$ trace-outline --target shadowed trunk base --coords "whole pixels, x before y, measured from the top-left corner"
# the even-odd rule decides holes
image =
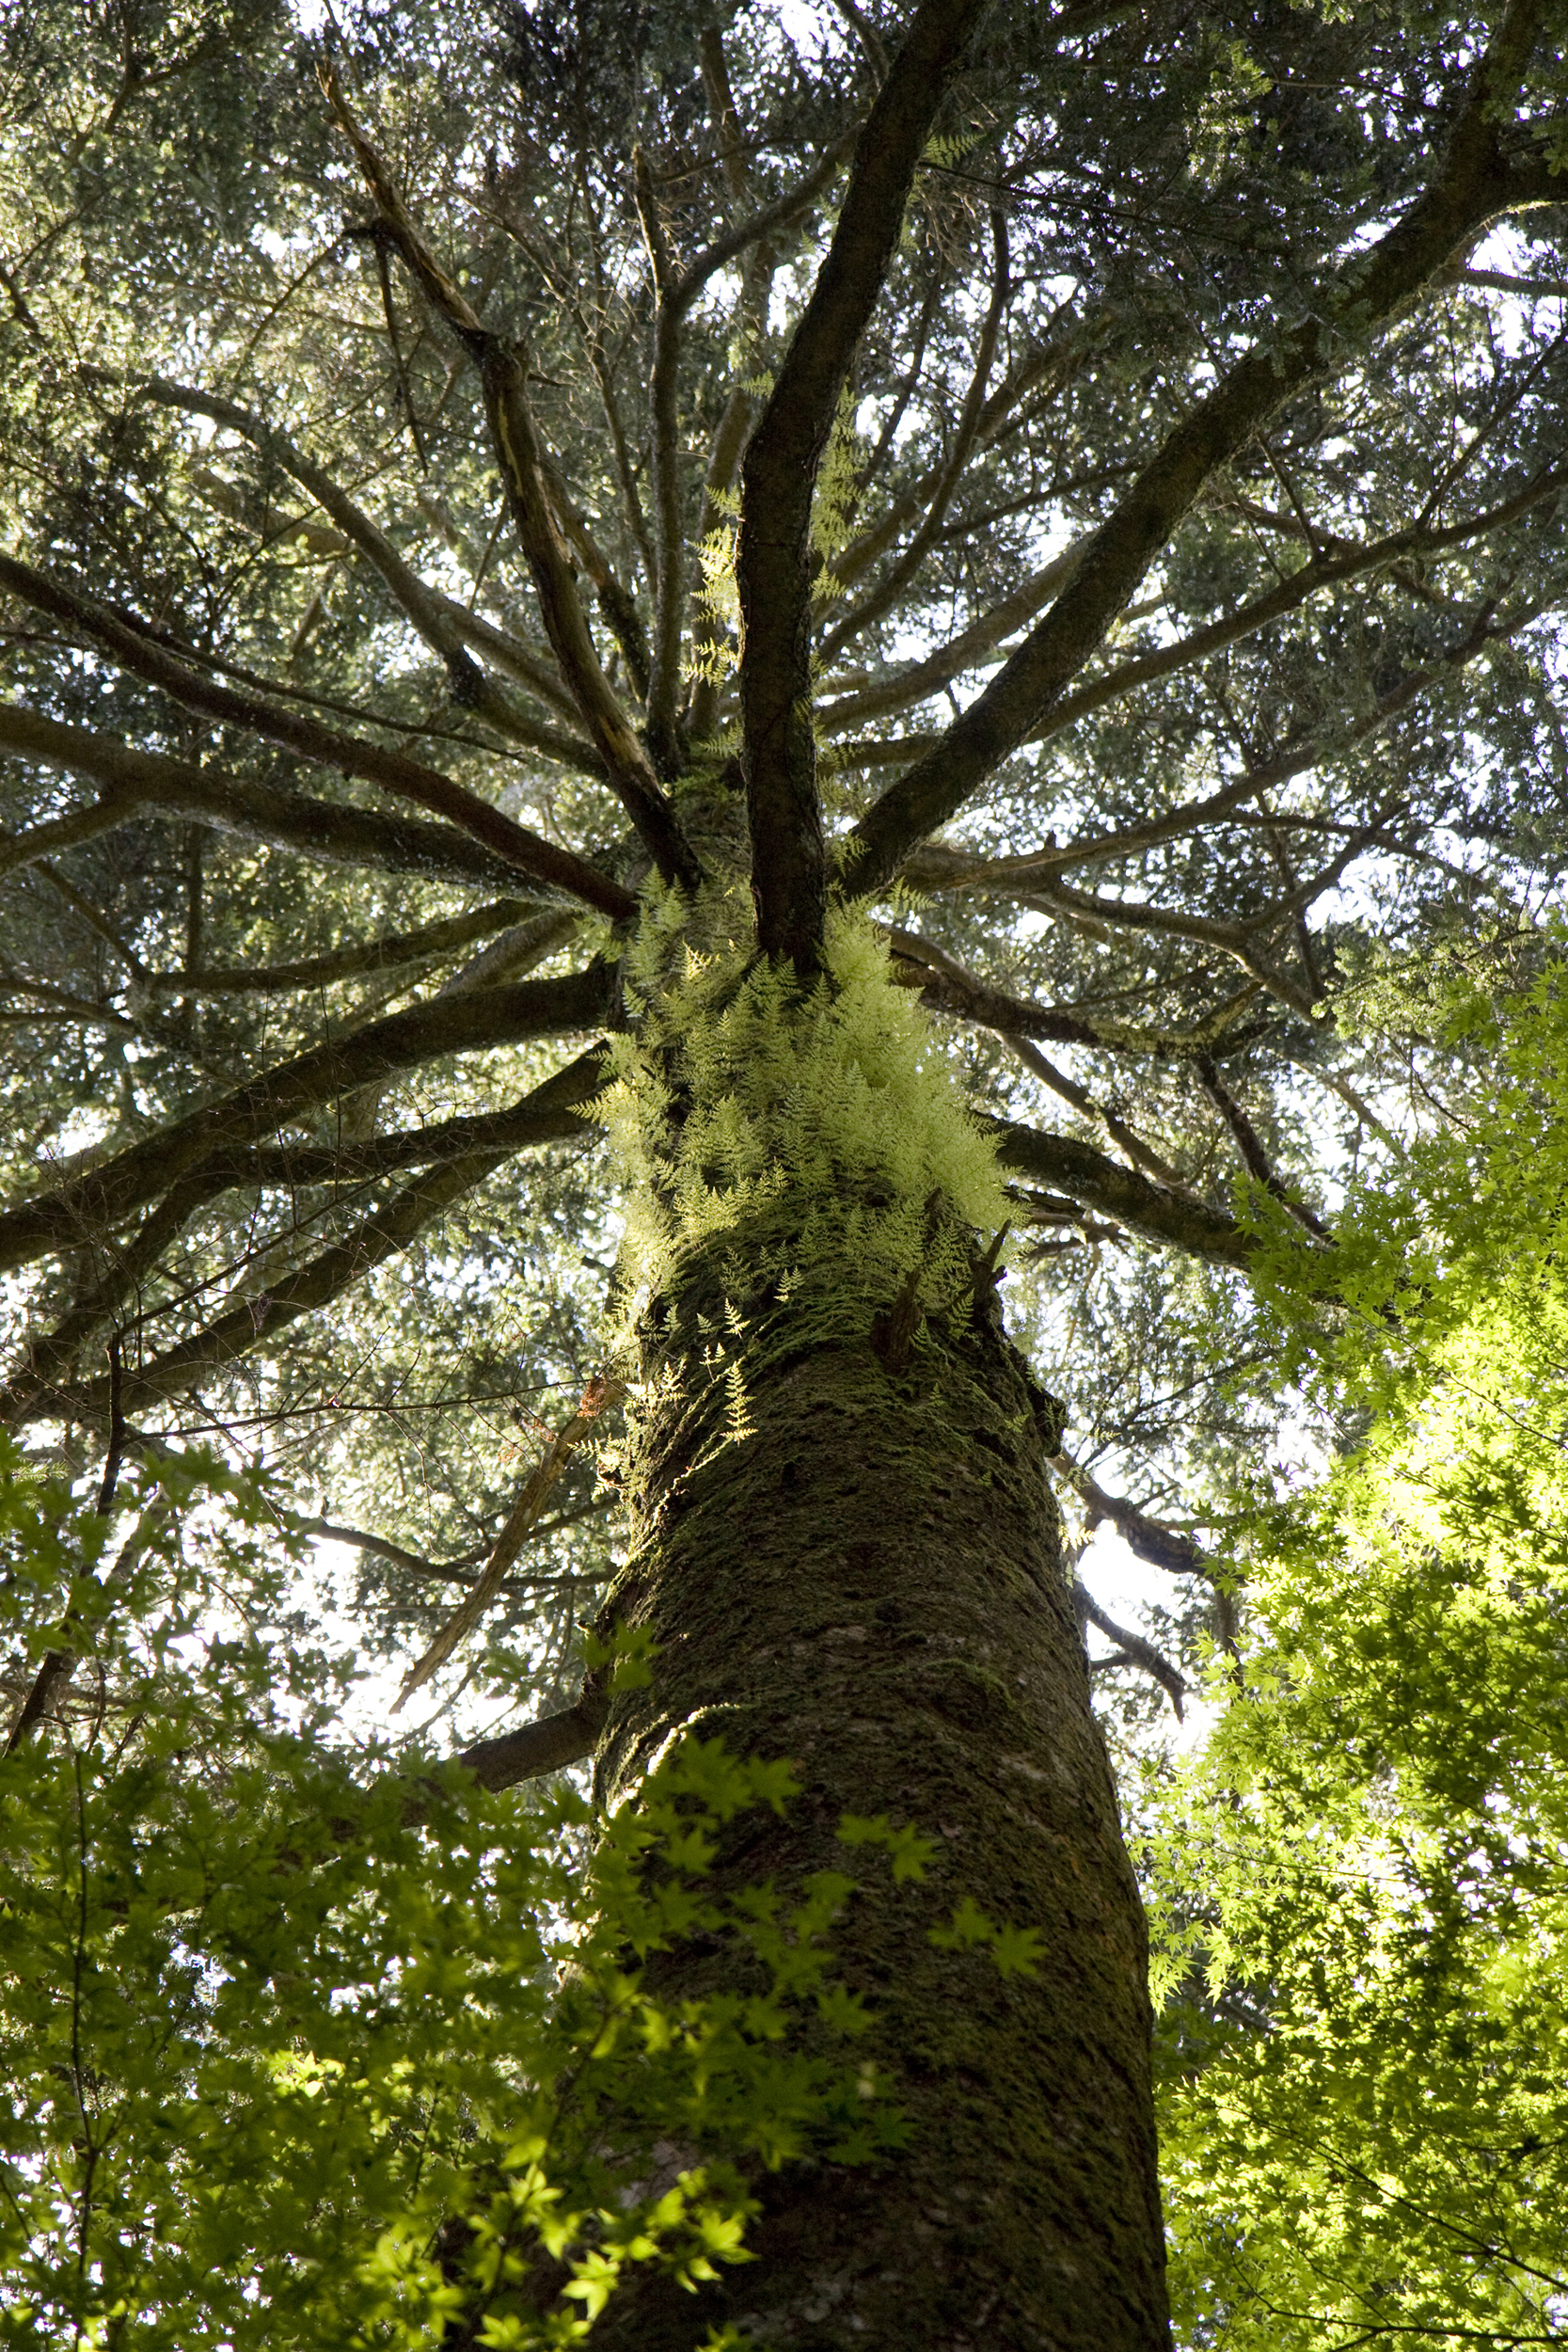
[[[869,1866],[834,1934],[840,1974],[878,2012],[871,2050],[909,2123],[909,2147],[871,2168],[796,2164],[755,2184],[764,2209],[747,2239],[758,2256],[695,2296],[656,2277],[627,2280],[592,2333],[597,2352],[690,2352],[725,2322],[782,2352],[1165,2352],[1168,2342],[1150,2090],[1143,1922],[1090,1695],[1042,1457],[1054,1439],[1050,1406],[1006,1342],[984,1276],[974,1317],[928,1319],[896,1350],[838,1304],[757,1303],[737,1343],[724,1332],[721,1272],[686,1268],[679,1297],[643,1330],[647,1400],[634,1443],[632,1553],[606,1614],[651,1629],[658,1646],[653,1686],[615,1697],[597,1759],[604,1798],[625,1794],[674,1735],[721,1736],[735,1752],[790,1756],[805,1788],[782,1820],[752,1817],[715,1871],[721,1887],[856,1866],[834,1834],[845,1811],[914,1824],[939,1850],[927,1882],[900,1886]],[[926,1931],[968,1895],[997,1921],[1039,1930],[1044,1952],[1037,1978],[1002,1978],[989,1950],[935,1948]],[[707,1991],[701,1952],[676,1952],[649,1972],[662,1994]],[[724,1436],[736,1399],[711,1360],[717,1332],[745,1385],[742,1434]]]

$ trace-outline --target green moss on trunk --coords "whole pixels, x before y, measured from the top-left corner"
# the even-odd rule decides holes
[[[728,1883],[847,1867],[835,1829],[846,1810],[913,1823],[940,1851],[927,1882],[898,1887],[870,1867],[838,1931],[844,1976],[879,2011],[874,2051],[911,2125],[908,2150],[874,2170],[799,2166],[759,2184],[758,2259],[698,2298],[654,2282],[630,2288],[594,2333],[595,2345],[689,2352],[717,2321],[791,2352],[985,2346],[988,2352],[1154,2352],[1167,2343],[1148,2069],[1143,1928],[1071,1610],[1043,1460],[1049,1406],[1008,1344],[983,1277],[978,1311],[927,1317],[901,1373],[891,1375],[874,1345],[857,1265],[845,1265],[838,1312],[821,1283],[809,1300],[735,1296],[735,1234],[685,1263],[677,1295],[644,1318],[644,1401],[631,1444],[634,1550],[610,1604],[614,1616],[649,1629],[659,1647],[653,1685],[616,1697],[597,1763],[605,1796],[626,1792],[673,1737],[689,1730],[795,1761],[805,1790],[782,1822],[754,1823],[719,1867]],[[927,1929],[967,1894],[997,1918],[1040,1930],[1045,1954],[1038,1978],[1003,1979],[988,1951],[934,1948]],[[703,1984],[704,1955],[690,1950],[662,1963],[663,1989]],[[731,1370],[745,1387],[746,1424],[735,1435]]]
[[[790,971],[756,960],[744,904],[733,894],[651,906],[633,961],[633,1015],[608,1109],[631,1189],[624,1312],[641,1359],[626,1463],[632,1544],[606,1615],[647,1629],[657,1649],[652,1686],[615,1696],[596,1765],[605,1799],[626,1795],[672,1740],[689,1731],[794,1763],[804,1790],[782,1821],[753,1820],[716,1866],[722,1887],[847,1867],[842,1816],[884,1814],[930,1839],[938,1857],[925,1883],[895,1885],[879,1866],[846,1905],[835,1947],[846,1982],[875,2009],[874,2054],[909,2124],[908,2148],[877,2168],[798,2165],[758,2183],[757,2256],[696,2298],[653,2278],[625,2287],[593,2332],[609,2352],[692,2352],[717,2323],[780,2351],[1162,2352],[1167,2342],[1150,2090],[1143,1927],[1065,1577],[1044,1454],[1057,1440],[1051,1407],[1003,1335],[992,1264],[976,1235],[1005,1214],[992,1154],[970,1120],[918,1009],[888,983],[886,952],[863,919],[833,917],[823,979],[802,995]],[[1005,1924],[1037,1930],[1044,1957],[1037,1978],[1003,1978],[990,1950],[934,1947],[927,1931],[967,1897]],[[705,1991],[712,1956],[689,1947],[662,1957],[652,1973],[665,1994]]]

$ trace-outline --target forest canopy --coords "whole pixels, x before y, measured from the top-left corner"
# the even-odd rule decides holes
[[[1549,2344],[1564,2325],[1561,1327],[1563,681],[1568,22],[1560,9],[1014,4],[281,6],[275,0],[42,0],[0,26],[0,1204],[9,1967],[6,2286],[20,2342],[600,2343],[631,2271],[673,2280],[689,2344],[768,2341],[718,2297],[785,2174],[880,2179],[922,2132],[847,1921],[874,1917],[1016,2007],[1053,1947],[1006,1873],[956,1874],[938,1815],[820,1804],[788,1692],[689,1717],[688,1747],[623,1727],[686,1653],[638,1582],[690,1485],[755,1458],[789,1352],[857,1344],[932,1492],[1028,1428],[1065,1528],[1057,1612],[1087,1666],[1152,1924],[1176,2309],[1191,2344]],[[921,1419],[1006,1323],[1006,1411]],[[791,1858],[763,1899],[713,1862],[776,1836]],[[686,1399],[704,1439],[665,1495],[648,1467]],[[850,1386],[800,1443],[803,1491],[862,1396]],[[672,1952],[728,1953],[686,1986]]]

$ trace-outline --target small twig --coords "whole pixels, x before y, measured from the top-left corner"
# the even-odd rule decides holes
[[[1205,1052],[1194,1057],[1194,1067],[1205,1092],[1220,1112],[1247,1172],[1277,1200],[1305,1230],[1321,1242],[1331,1242],[1333,1237],[1323,1221],[1308,1206],[1295,1199],[1272,1168],[1252,1122],[1226,1084],[1213,1058]]]
[[[394,304],[387,251],[387,238],[385,232],[375,234],[372,239],[395,372],[404,411],[422,470],[428,474],[430,460],[415,408],[396,326]]]
[[[122,1397],[122,1354],[119,1333],[112,1331],[108,1343],[110,1372],[110,1419],[108,1445],[97,1507],[98,1517],[107,1518],[113,1503],[124,1454],[126,1432]]]
[[[1180,1674],[1157,1647],[1143,1637],[1118,1625],[1096,1603],[1080,1580],[1074,1580],[1073,1602],[1080,1618],[1088,1622],[1119,1645],[1119,1655],[1101,1661],[1091,1661],[1091,1666],[1102,1667],[1126,1662],[1135,1664],[1150,1675],[1166,1691],[1178,1721],[1184,1720],[1182,1701],[1189,1688]]]
[[[24,1740],[74,1673],[78,1659],[74,1652],[52,1649],[45,1653],[32,1685],[8,1737],[5,1754],[11,1755]],[[112,1506],[125,1450],[126,1426],[122,1406],[122,1356],[119,1332],[110,1335],[108,1349],[110,1367],[110,1433],[97,1508],[98,1517],[106,1518]]]
[[[522,1488],[480,1579],[407,1674],[391,1711],[397,1713],[409,1696],[435,1674],[481,1618],[501,1588],[507,1571],[515,1559],[547,1496],[569,1458],[595,1421],[620,1402],[626,1393],[625,1383],[602,1375],[589,1382],[575,1414],[553,1438]]]

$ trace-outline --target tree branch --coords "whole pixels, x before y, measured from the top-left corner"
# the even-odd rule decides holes
[[[1009,892],[1029,889],[1050,875],[1076,866],[1119,860],[1192,834],[1219,818],[1235,815],[1243,803],[1368,740],[1407,709],[1424,687],[1474,658],[1498,636],[1483,614],[1462,640],[1434,661],[1409,670],[1378,702],[1345,729],[1299,740],[1270,761],[1253,767],[1212,795],[1119,833],[1057,843],[1051,837],[1041,849],[1012,858],[985,859],[941,844],[920,843],[904,862],[903,878],[921,891],[988,889]]]
[[[999,1120],[982,1122],[996,1138],[1000,1164],[1080,1202],[1144,1238],[1179,1248],[1206,1261],[1246,1271],[1258,1248],[1258,1241],[1231,1218],[1185,1194],[1175,1193],[1107,1157],[1085,1142]]]
[[[613,1016],[615,979],[611,967],[598,962],[580,974],[446,994],[329,1041],[257,1078],[64,1184],[0,1216],[0,1270],[7,1270],[118,1223],[149,1199],[214,1155],[254,1142],[272,1129],[315,1110],[321,1104],[436,1057],[599,1026]]]
[[[991,215],[995,257],[991,295],[978,342],[974,369],[948,458],[940,470],[924,518],[904,551],[877,586],[826,638],[817,652],[820,664],[829,665],[853,639],[888,611],[915,574],[937,536],[977,439],[986,390],[1011,291],[1006,218],[998,208]]]
[[[1322,1219],[1308,1206],[1295,1199],[1273,1168],[1251,1120],[1226,1084],[1212,1057],[1205,1053],[1194,1057],[1194,1068],[1206,1093],[1220,1112],[1246,1171],[1287,1209],[1288,1213],[1320,1243],[1333,1238]]]
[[[1333,553],[1312,558],[1298,570],[1232,613],[1168,645],[1116,665],[1055,705],[1040,727],[1023,740],[1045,742],[1112,700],[1157,678],[1189,668],[1298,608],[1321,588],[1343,583],[1375,570],[1392,571],[1402,556],[1434,555],[1501,529],[1568,485],[1568,462],[1540,469],[1518,493],[1492,508],[1450,525],[1433,528],[1416,523],[1376,541],[1338,548]]]
[[[241,1302],[204,1328],[124,1375],[126,1409],[138,1412],[183,1392],[272,1340],[301,1315],[329,1304],[389,1256],[407,1246],[425,1226],[502,1163],[507,1153],[493,1151],[462,1155],[408,1186],[361,1222],[352,1233],[267,1292]],[[23,1421],[59,1417],[88,1425],[98,1425],[107,1406],[107,1384],[100,1382],[34,1398],[16,1416]]]
[[[822,708],[818,723],[823,732],[832,735],[927,700],[993,652],[999,643],[1029,621],[1046,603],[1068,589],[1087,543],[1078,542],[1043,566],[947,644],[922,660],[840,698]]]
[[[930,1009],[945,1011],[1003,1034],[1022,1064],[1082,1114],[1101,1125],[1132,1163],[1156,1182],[1183,1190],[1180,1177],[1112,1110],[1096,1103],[1085,1089],[1059,1071],[1027,1041],[1034,1036],[1046,1036],[1056,1041],[1098,1045],[1128,1041],[1103,1033],[1089,1017],[1075,1011],[1031,1006],[980,983],[943,950],[896,927],[889,934],[895,956],[914,961],[935,976],[922,981],[922,1001]],[[1159,1050],[1153,1040],[1138,1039],[1143,1050]]]
[[[810,523],[816,474],[852,358],[885,278],[921,154],[946,90],[957,73],[986,0],[922,0],[860,137],[833,238],[744,459],[736,572],[741,612],[740,703],[759,944],[768,956],[789,956],[803,973],[816,966],[825,910],[826,876],[811,707]]]
[[[1104,1519],[1115,1527],[1136,1556],[1173,1574],[1199,1574],[1212,1579],[1217,1565],[1190,1536],[1154,1519],[1122,1498],[1111,1496],[1098,1484],[1090,1472],[1059,1447],[1055,1454],[1047,1457],[1050,1469],[1069,1486],[1085,1505],[1091,1528]]]
[[[600,770],[592,747],[580,738],[564,735],[518,710],[470,657],[464,641],[482,642],[485,631],[472,628],[469,616],[420,579],[374,523],[323,469],[295,450],[284,435],[234,404],[195,389],[155,378],[135,379],[135,390],[153,402],[207,417],[249,440],[264,456],[306,489],[375,569],[410,622],[447,667],[452,701],[515,740],[594,773]]]
[[[1087,347],[1088,338],[1083,330],[1056,342],[1034,340],[1000,387],[983,403],[974,446],[984,451],[1021,427],[1023,421],[1012,413],[1053,369],[1062,369]],[[927,469],[892,501],[884,514],[833,560],[832,576],[842,593],[892,545],[898,533],[930,499],[944,469],[939,464]],[[879,431],[878,445],[861,476],[863,488],[873,480],[895,435],[918,377],[919,365],[932,316],[940,308],[939,290],[934,290],[922,308],[915,339],[916,365],[899,380],[895,401]],[[1052,326],[1070,309],[1070,299],[1059,305],[1049,323]]]
[[[103,790],[95,805],[12,836],[0,845],[0,877],[125,824],[144,807],[214,825],[221,830],[293,850],[325,862],[432,876],[465,884],[515,889],[520,874],[512,862],[451,828],[321,801],[232,775],[221,776],[161,755],[143,753],[107,737],[51,721],[13,705],[0,703],[0,752],[97,783]],[[595,869],[597,888],[615,899],[602,911],[624,917],[635,909],[635,899]]]
[[[396,1714],[414,1691],[425,1684],[479,1622],[499,1592],[507,1573],[571,1456],[602,1414],[617,1406],[626,1394],[625,1383],[610,1378],[591,1379],[573,1416],[556,1434],[523,1484],[515,1502],[491,1551],[481,1577],[405,1675],[391,1711]]]
[[[1312,1001],[1304,992],[1268,962],[1256,945],[1258,938],[1298,914],[1336,884],[1364,848],[1376,839],[1397,802],[1356,829],[1337,856],[1285,897],[1246,920],[1233,923],[1159,907],[1149,902],[1107,898],[1042,879],[1035,884],[1028,902],[1044,910],[1057,910],[1112,928],[1126,928],[1194,941],[1233,960],[1272,994],[1307,1022],[1317,1018]]]
[[[533,910],[530,901],[500,899],[472,913],[427,926],[419,930],[349,944],[322,956],[271,967],[219,969],[183,967],[169,973],[139,968],[138,985],[150,994],[179,996],[288,992],[314,989],[381,971],[401,969],[448,955],[515,925]]]
[[[72,587],[0,553],[0,583],[40,610],[80,629],[110,653],[119,667],[156,687],[185,707],[278,742],[308,759],[326,765],[422,805],[485,846],[514,869],[610,913],[625,913],[627,895],[585,861],[549,843],[446,775],[403,755],[334,732],[311,718],[231,691],[171,656],[140,626],[133,626]]]
[[[499,461],[511,514],[535,588],[547,640],[609,777],[665,879],[694,889],[701,879],[699,867],[643,751],[600,664],[549,502],[541,444],[527,396],[524,359],[514,346],[491,332],[429,251],[380,155],[356,121],[331,74],[323,74],[323,85],[340,125],[353,148],[382,219],[412,276],[479,369],[492,443]]]
[[[656,302],[650,390],[650,430],[655,517],[655,622],[648,699],[648,734],[655,759],[666,775],[677,773],[685,758],[676,715],[681,669],[682,621],[686,604],[685,500],[681,470],[677,405],[682,327],[695,299],[716,272],[752,246],[768,247],[770,239],[802,215],[832,178],[853,141],[853,131],[837,139],[797,186],[728,230],[677,273],[662,228],[646,160],[640,149],[634,158],[638,208],[654,269]],[[742,394],[746,417],[752,402]]]
[[[1174,430],[1085,549],[1071,585],[933,749],[883,794],[854,830],[850,885],[859,897],[883,889],[912,844],[947,821],[988,773],[1040,727],[1070,679],[1087,660],[1204,486],[1286,400],[1329,369],[1344,331],[1386,324],[1487,219],[1508,209],[1518,186],[1500,147],[1498,126],[1536,40],[1541,16],[1537,0],[1512,0],[1471,82],[1437,176],[1392,230],[1333,274],[1302,323],[1243,358]]]
[[[585,1682],[583,1694],[572,1708],[468,1747],[452,1759],[472,1772],[485,1789],[498,1791],[576,1763],[592,1755],[609,1714],[608,1694]]]
[[[1079,1615],[1118,1644],[1122,1656],[1092,1663],[1109,1665],[1126,1661],[1139,1666],[1165,1690],[1178,1721],[1183,1720],[1183,1700],[1189,1690],[1181,1675],[1156,1646],[1139,1634],[1119,1626],[1096,1602],[1081,1581],[1074,1579],[1073,1600]]]
[[[602,1049],[593,1049],[499,1112],[463,1117],[359,1142],[226,1149],[188,1171],[150,1211],[125,1246],[105,1265],[92,1288],[78,1297],[52,1329],[28,1340],[20,1371],[0,1395],[0,1424],[26,1416],[40,1396],[50,1410],[82,1347],[119,1313],[125,1300],[136,1293],[166,1249],[205,1203],[234,1188],[295,1192],[319,1185],[362,1186],[396,1170],[489,1152],[508,1157],[524,1148],[579,1138],[592,1123],[589,1106],[606,1083]]]
[[[1110,1107],[1096,1101],[1089,1091],[1058,1069],[1024,1039],[1009,1036],[1010,1047],[1022,1066],[1083,1116],[1102,1127],[1112,1141],[1124,1152],[1131,1163],[1155,1183],[1182,1195],[1187,1189],[1178,1171]]]

